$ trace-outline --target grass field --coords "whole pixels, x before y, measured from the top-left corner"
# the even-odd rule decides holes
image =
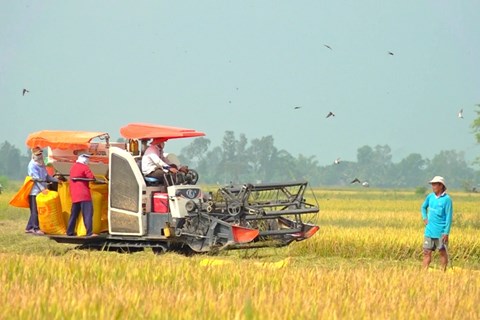
[[[423,198],[410,191],[349,189],[345,190],[315,190],[321,209],[318,222],[321,228],[313,238],[279,249],[261,249],[246,251],[223,252],[215,256],[202,255],[187,257],[171,253],[157,256],[149,250],[131,254],[75,250],[74,246],[57,244],[43,237],[25,235],[23,231],[28,217],[28,211],[7,206],[12,193],[0,195],[0,299],[4,303],[0,311],[0,319],[135,319],[139,318],[162,319],[430,319],[480,319],[480,273],[480,194],[451,193],[454,203],[454,220],[450,240],[450,249],[453,265],[447,272],[440,272],[436,254],[429,272],[420,269],[422,251],[423,227],[419,211]]]

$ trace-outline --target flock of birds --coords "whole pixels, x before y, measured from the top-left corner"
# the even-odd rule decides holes
[[[350,184],[353,184],[358,183],[364,187],[369,187],[369,185],[368,181],[362,181],[357,178],[356,178],[352,180]],[[326,118],[333,117],[335,117],[335,113],[331,111],[330,110],[326,116]],[[341,162],[341,158],[339,157],[334,160],[334,165],[339,165]],[[297,110],[301,108],[300,106],[296,106],[295,108],[294,106],[294,110]],[[329,46],[325,45],[327,48],[331,49]],[[463,116],[462,117],[463,119]]]
[[[349,184],[353,184],[357,183],[364,187],[369,187],[369,185],[368,181],[362,181],[357,178],[354,178]],[[464,119],[463,114],[463,109],[460,109],[457,114],[457,118]],[[326,118],[335,117],[335,113],[331,111],[329,111],[326,116]],[[341,162],[341,158],[338,158],[333,161],[334,165],[339,165]],[[22,92],[22,96],[30,92],[29,90],[24,88]],[[331,46],[324,44],[324,46],[330,50],[333,50]],[[388,55],[394,56],[394,53],[390,51],[386,51]],[[300,106],[295,106],[293,110],[297,110],[303,108]],[[480,106],[480,104],[477,104],[477,106]],[[238,90],[238,88],[235,89]],[[228,102],[231,103],[231,101]]]
[[[368,187],[370,186],[368,182],[369,181],[362,181],[357,178],[354,178],[350,183],[350,184],[354,184],[357,183],[364,187]],[[463,109],[460,109],[457,114],[457,117],[461,119],[464,119],[463,114]],[[335,165],[339,165],[341,162],[341,158],[339,157],[335,159],[333,163]],[[326,118],[333,117],[336,115],[331,111],[329,111],[326,117]],[[299,109],[302,107],[297,106],[293,108],[295,109]],[[393,53],[390,52],[388,53],[393,55]],[[480,104],[477,104],[477,106],[480,106]]]
[[[362,181],[357,178],[354,178],[349,184],[353,184],[357,183],[364,187],[369,187],[369,185],[368,181]],[[463,109],[460,109],[457,114],[457,118],[464,119],[463,114]],[[326,118],[332,117],[335,117],[335,114],[331,111],[330,110],[326,116]],[[334,160],[333,164],[335,165],[339,165],[341,161],[341,158],[338,158]],[[330,50],[333,50],[331,46],[327,44],[323,45]],[[394,53],[390,51],[386,51],[388,55],[394,56]],[[295,110],[302,108],[301,106],[295,106],[294,109]],[[480,106],[480,104],[477,104],[477,106]]]

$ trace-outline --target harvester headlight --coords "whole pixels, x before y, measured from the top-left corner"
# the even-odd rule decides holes
[[[195,210],[196,209],[196,205],[194,201],[190,200],[188,201],[187,201],[185,205],[185,210],[186,208],[187,212],[191,212]]]

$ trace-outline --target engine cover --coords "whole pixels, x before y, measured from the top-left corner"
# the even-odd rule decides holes
[[[167,187],[170,211],[173,218],[184,218],[188,213],[186,207],[187,203],[191,200],[196,203],[200,202],[197,200],[202,198],[202,193],[200,188],[195,186],[189,185],[176,185]]]

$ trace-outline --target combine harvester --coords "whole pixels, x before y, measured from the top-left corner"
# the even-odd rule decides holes
[[[148,124],[133,123],[120,128],[121,135],[126,139],[126,143],[109,143],[109,134],[102,132],[45,131],[33,133],[27,139],[28,147],[48,148],[48,158],[58,174],[66,177],[79,152],[87,151],[93,154],[89,166],[97,178],[97,182],[91,182],[91,189],[103,183],[103,212],[100,223],[98,210],[94,211],[94,232],[98,232],[99,236],[67,236],[63,234],[45,234],[51,239],[61,243],[79,244],[79,248],[95,248],[105,250],[139,251],[149,247],[157,254],[168,251],[205,252],[227,249],[239,249],[280,246],[307,239],[314,235],[320,228],[314,224],[319,211],[318,203],[310,204],[304,198],[308,182],[232,185],[223,187],[213,192],[204,192],[196,184],[199,175],[193,170],[189,172],[191,183],[176,185],[172,183],[165,185],[153,178],[144,177],[140,168],[141,158],[150,140],[154,138],[174,139],[204,136],[203,132],[188,129]],[[68,193],[63,192],[62,205],[63,214],[69,214]],[[171,154],[168,158],[175,160],[175,156]]]

